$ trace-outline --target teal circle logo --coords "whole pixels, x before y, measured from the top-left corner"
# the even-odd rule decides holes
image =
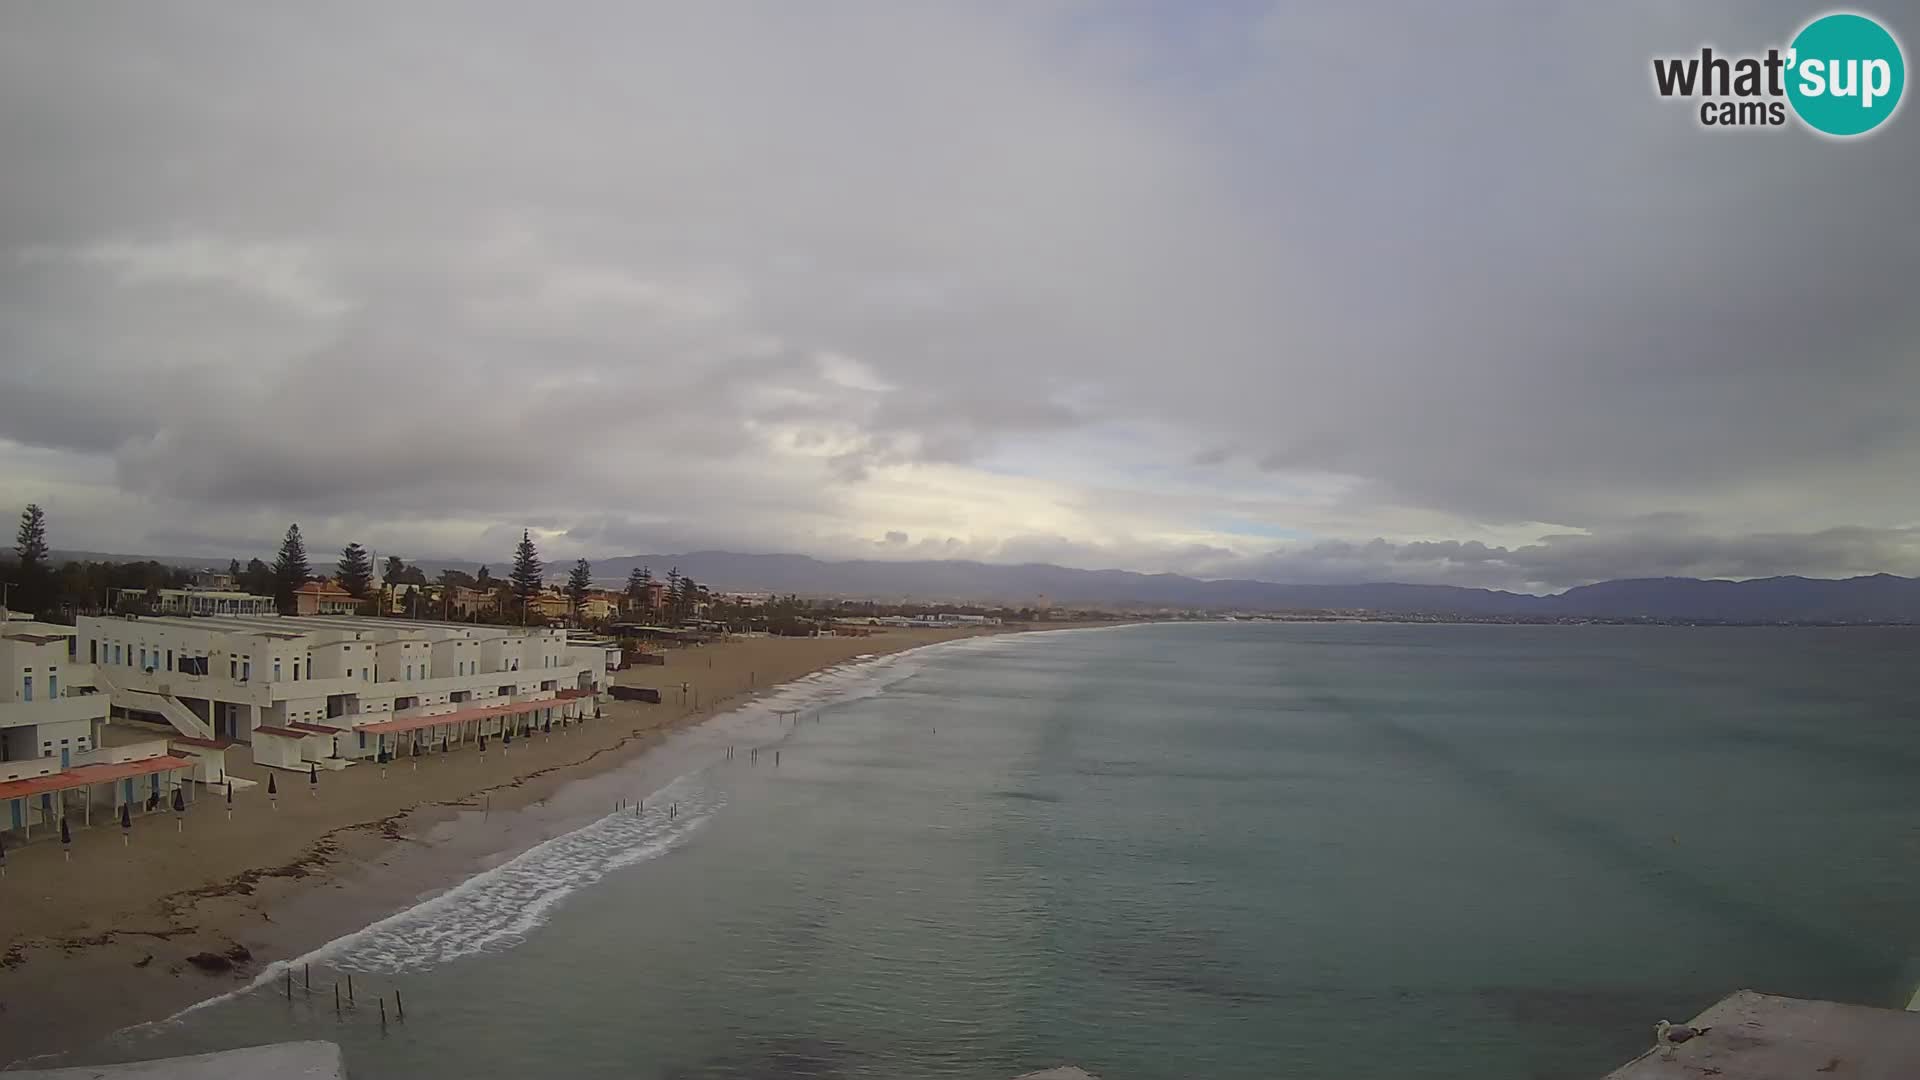
[[[1802,121],[1821,133],[1841,137],[1862,135],[1878,127],[1897,110],[1904,87],[1904,59],[1898,41],[1874,19],[1851,13],[1833,13],[1814,20],[1797,33],[1790,45],[1787,96]]]

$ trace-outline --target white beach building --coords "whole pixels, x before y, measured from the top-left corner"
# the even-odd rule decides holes
[[[99,744],[109,713],[109,696],[98,691],[94,668],[79,656],[76,628],[21,620],[0,620],[0,769],[0,832],[18,832],[31,839],[34,828],[56,828],[60,817],[71,815],[90,823],[95,805],[110,813],[122,803],[139,803],[168,794],[192,763],[171,753],[165,738],[106,748]]]
[[[252,743],[259,763],[297,769],[325,759],[371,757],[406,736],[411,742],[475,735],[587,714],[610,678],[601,648],[569,642],[565,630],[334,616],[256,616],[172,617],[108,616],[79,618],[76,658],[94,668],[96,684],[110,696],[114,708],[164,721],[185,737]]]

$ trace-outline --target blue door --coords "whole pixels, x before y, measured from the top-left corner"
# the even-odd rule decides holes
[[[63,746],[60,751],[61,763],[61,768],[64,770],[70,767],[70,749]]]
[[[134,802],[134,784],[132,778],[123,780],[122,802],[126,803],[130,803]]]
[[[20,829],[24,824],[23,820],[22,799],[14,799],[9,801],[11,813],[11,828]]]

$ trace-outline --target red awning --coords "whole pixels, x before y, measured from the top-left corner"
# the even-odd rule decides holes
[[[462,723],[536,711],[561,703],[561,698],[474,707],[436,715],[399,718],[356,725],[354,730],[378,735],[403,733],[443,725]]]
[[[268,735],[289,738],[305,738],[315,733],[304,731],[294,730],[289,728],[266,725],[261,725],[252,730],[257,734],[263,733]]]
[[[555,700],[574,700],[591,696],[591,691],[585,689],[571,688],[558,691]]]
[[[83,765],[48,776],[0,783],[0,801],[108,783],[149,774],[193,767],[194,762],[188,759],[169,755],[155,757],[126,762]]]

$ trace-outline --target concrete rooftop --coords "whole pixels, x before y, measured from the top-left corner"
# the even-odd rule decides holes
[[[1654,1049],[1609,1074],[1605,1080],[1696,1080],[1710,1076],[1722,1080],[1910,1080],[1920,1076],[1920,1013],[1774,996],[1743,989],[1730,995],[1688,1022],[1691,1026],[1712,1028],[1707,1034],[1676,1047],[1670,1060],[1663,1050]]]

